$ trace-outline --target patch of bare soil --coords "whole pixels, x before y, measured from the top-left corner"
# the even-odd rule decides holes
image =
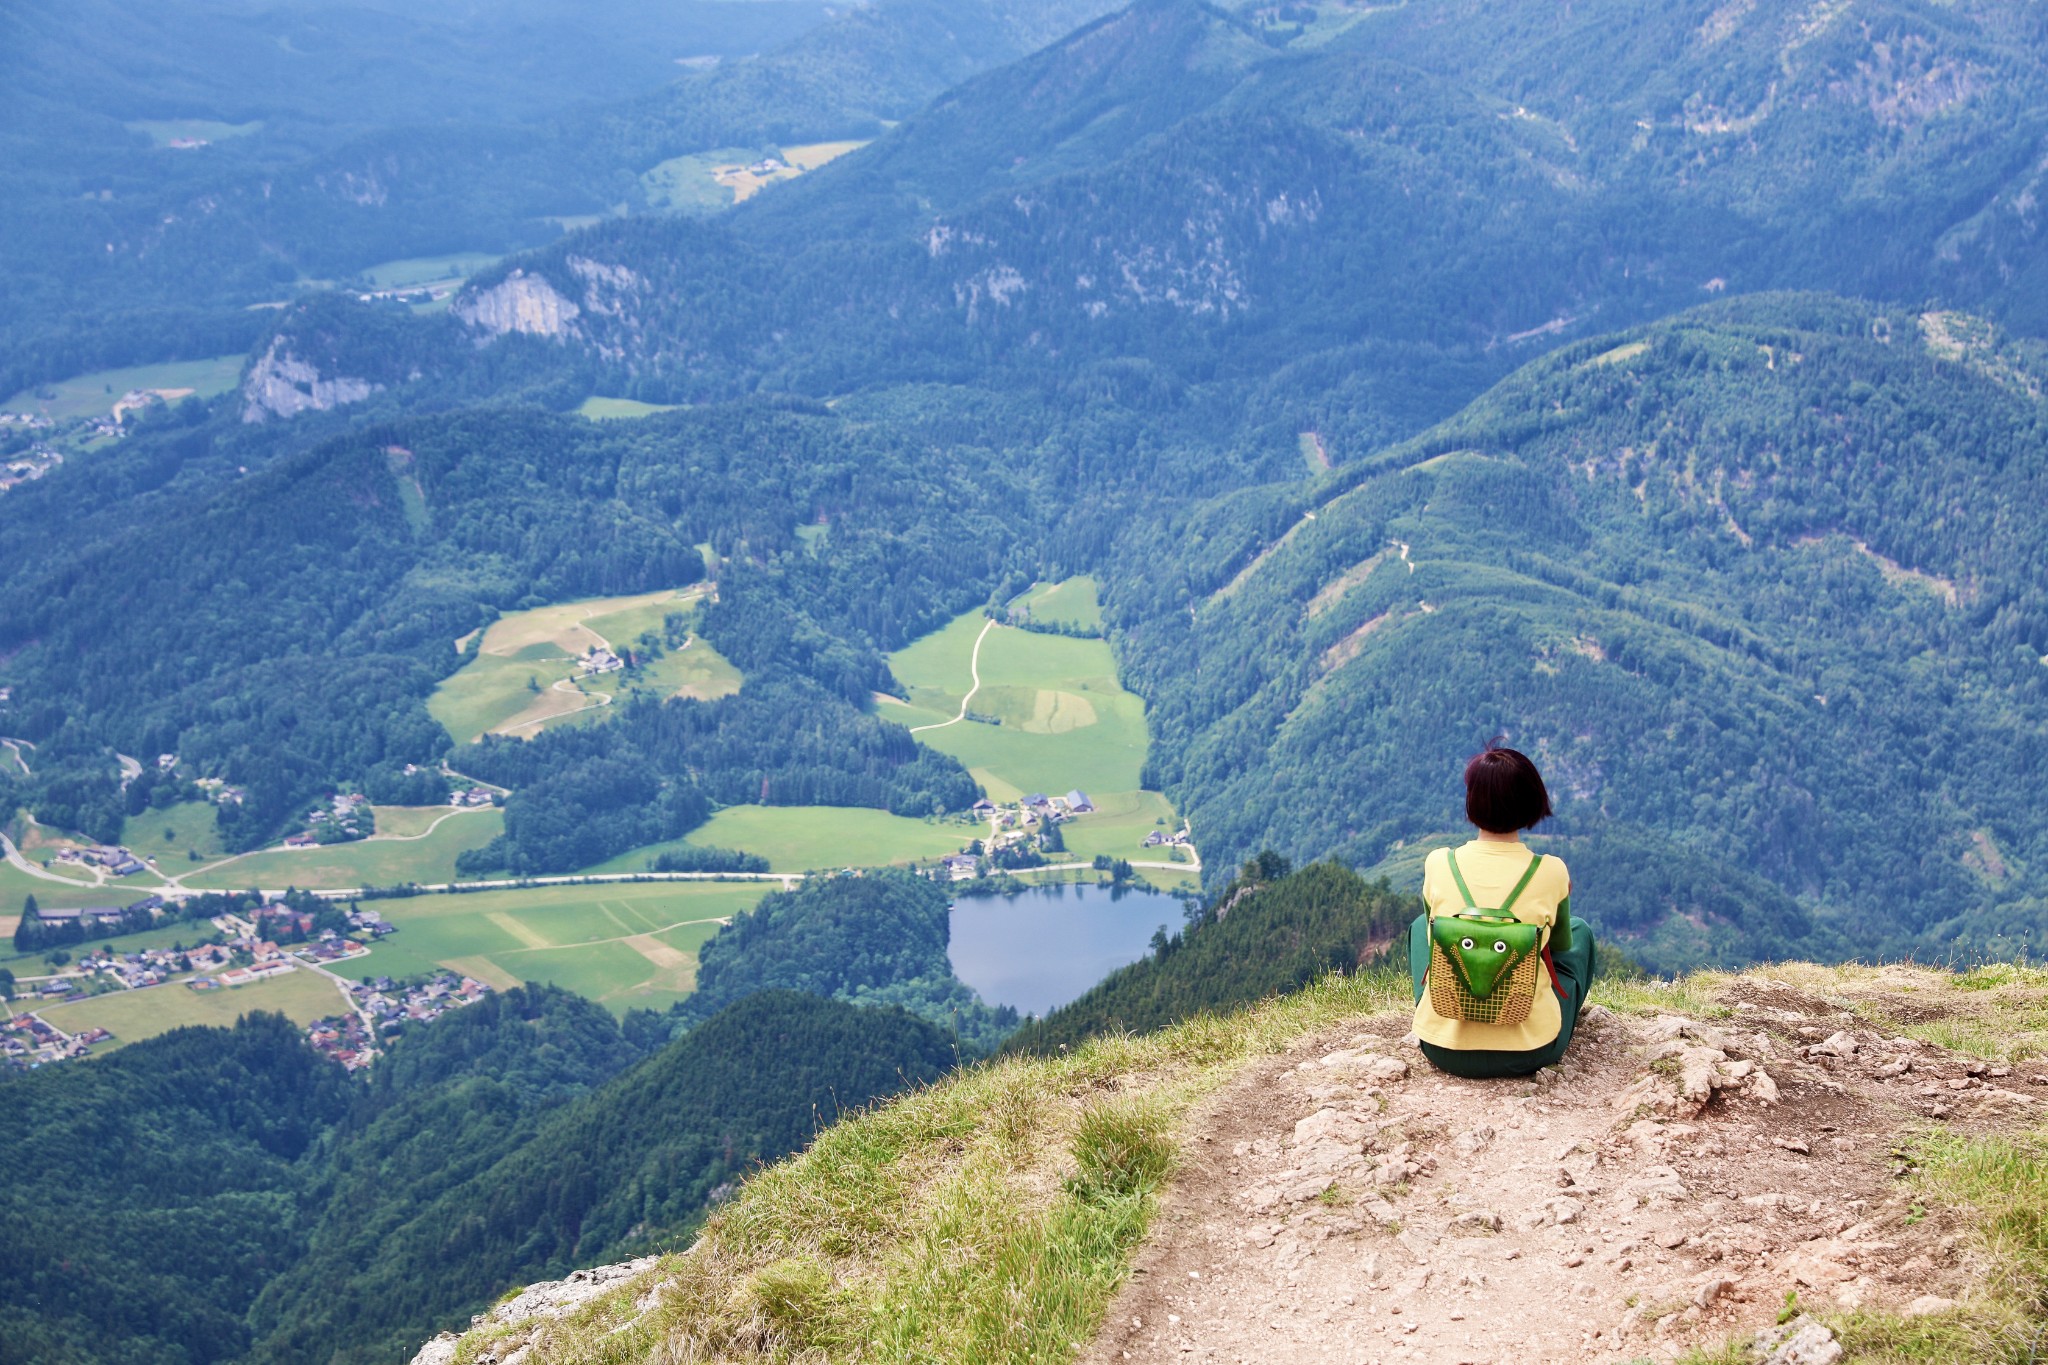
[[[1895,1145],[1931,1120],[1976,1132],[2039,1121],[2048,1074],[2019,1076],[1911,1039],[1886,1036],[1790,986],[1744,984],[1731,992],[1732,1017],[1712,1024],[1676,1015],[1634,1020],[1591,1008],[1563,1067],[1530,1080],[1470,1082],[1438,1074],[1400,1032],[1406,1020],[1376,1019],[1314,1039],[1244,1075],[1191,1119],[1192,1153],[1177,1176],[1146,1248],[1083,1361],[1351,1362],[1443,1365],[1658,1360],[1771,1325],[1793,1291],[1805,1306],[1866,1305],[1926,1312],[1961,1294],[1974,1277],[1973,1254],[1953,1213],[1913,1205]]]

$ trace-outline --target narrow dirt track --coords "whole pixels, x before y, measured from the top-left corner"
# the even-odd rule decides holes
[[[1895,1175],[1891,1136],[1935,1116],[1968,1131],[2040,1121],[2039,1076],[1991,1076],[1986,1065],[1909,1039],[1883,1038],[1816,997],[1744,986],[1732,1017],[1709,1025],[1677,1016],[1635,1021],[1592,1010],[1561,1075],[1552,1080],[1467,1082],[1437,1074],[1403,1038],[1405,1019],[1381,1019],[1307,1042],[1222,1091],[1191,1123],[1194,1153],[1177,1177],[1148,1245],[1084,1361],[1322,1362],[1462,1364],[1659,1361],[1772,1323],[1790,1290],[1804,1303],[1936,1307],[1939,1296],[1960,1294],[1973,1269],[1945,1211],[1914,1213]]]

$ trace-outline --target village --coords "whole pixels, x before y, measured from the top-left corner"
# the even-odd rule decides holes
[[[998,873],[1052,865],[1055,861],[1047,856],[1066,853],[1060,825],[1096,812],[1096,806],[1085,793],[1077,789],[1062,795],[1030,794],[1013,803],[999,804],[984,797],[971,808],[973,816],[990,824],[989,837],[973,841],[967,849],[943,859],[924,874],[935,880],[957,882],[970,881]],[[1185,826],[1175,832],[1151,831],[1138,844],[1141,849],[1189,846],[1190,834]],[[1095,866],[1104,866],[1108,860],[1098,857]]]
[[[307,1034],[314,1047],[354,1070],[377,1056],[376,1041],[400,1030],[407,1022],[429,1020],[491,992],[489,985],[442,970],[421,982],[399,983],[386,976],[353,984],[338,971],[343,963],[369,955],[371,943],[398,930],[373,909],[324,907],[317,913],[272,900],[242,914],[226,913],[212,917],[210,940],[193,946],[153,947],[121,954],[100,947],[49,976],[23,979],[36,1005],[0,1024],[0,1066],[24,1069],[89,1055],[95,1045],[116,1040],[104,1027],[70,1033],[39,1016],[36,1010],[113,992],[149,989],[180,983],[196,993],[229,990],[301,969],[328,976],[349,1003],[349,1013],[309,1024]],[[43,910],[38,917],[58,921],[119,917],[128,911]]]

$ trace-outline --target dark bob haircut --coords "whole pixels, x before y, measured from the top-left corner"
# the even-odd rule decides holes
[[[1484,832],[1503,834],[1529,829],[1553,814],[1551,799],[1536,766],[1524,754],[1494,742],[1468,762],[1464,771],[1467,819]]]

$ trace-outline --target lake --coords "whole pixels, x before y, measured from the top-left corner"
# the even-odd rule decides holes
[[[950,958],[956,975],[992,1005],[1012,1005],[1023,1013],[1040,1015],[1079,996],[1109,973],[1144,956],[1158,927],[1177,933],[1185,921],[1180,900],[1145,887],[1119,890],[1096,885],[1060,884],[1004,897],[965,898],[955,904],[950,915]]]

